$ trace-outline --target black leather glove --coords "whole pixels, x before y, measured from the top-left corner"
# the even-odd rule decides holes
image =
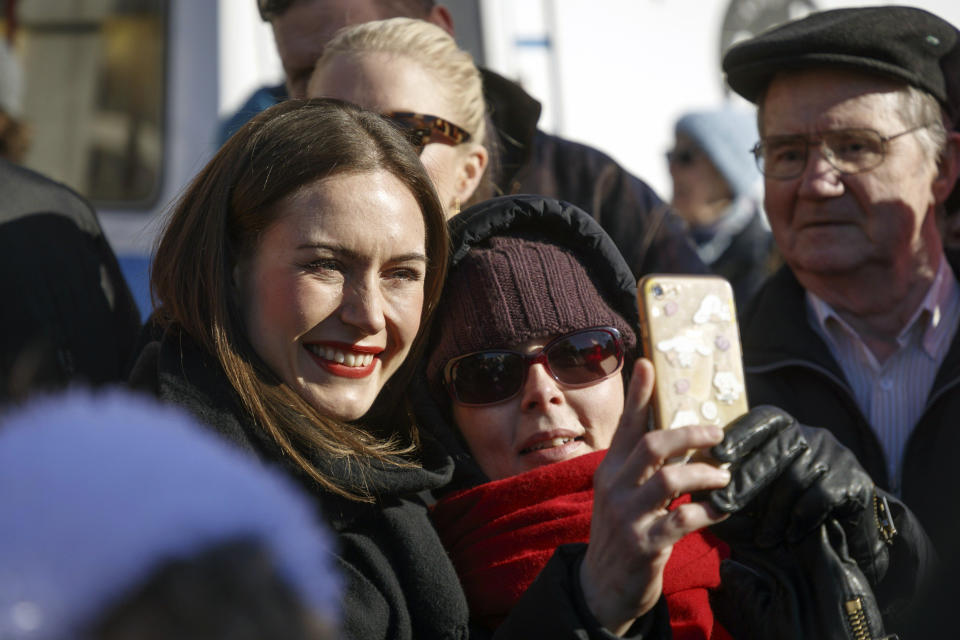
[[[871,585],[878,585],[885,575],[889,565],[889,548],[896,534],[886,497],[877,493],[873,481],[849,450],[839,443],[831,433],[823,429],[801,426],[788,414],[775,407],[759,406],[729,425],[724,440],[710,451],[719,462],[730,463],[732,478],[728,486],[710,493],[709,502],[725,513],[743,512],[750,520],[743,522],[736,518],[727,527],[751,527],[753,540],[759,548],[770,548],[783,542],[794,544],[830,518],[835,519],[843,528],[850,553]]]
[[[825,430],[799,425],[789,414],[775,407],[758,406],[728,426],[724,440],[710,450],[714,458],[730,465],[731,481],[726,487],[708,493],[705,499],[720,511],[732,514],[728,520],[710,528],[730,545],[735,559],[738,548],[755,550],[792,548],[826,523],[836,522],[843,532],[842,549],[853,560],[874,591],[883,614],[900,614],[935,566],[932,546],[915,517],[902,503],[878,489],[852,453]],[[831,528],[833,541],[839,534]]]

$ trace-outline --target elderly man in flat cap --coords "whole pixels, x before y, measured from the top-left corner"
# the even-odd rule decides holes
[[[957,115],[960,47],[956,27],[921,9],[888,6],[826,11],[777,27],[729,49],[723,61],[730,87],[758,106],[759,142],[753,151],[765,180],[765,206],[776,242],[787,264],[768,281],[744,316],[741,327],[751,403],[781,406],[803,423],[827,427],[855,453],[878,485],[902,497],[918,516],[941,552],[951,546],[960,496],[960,339],[956,336],[960,314],[959,257],[945,254],[934,214],[950,194],[960,170],[960,135],[952,129]]]

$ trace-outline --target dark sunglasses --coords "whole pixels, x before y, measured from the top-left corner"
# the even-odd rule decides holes
[[[535,364],[542,364],[550,375],[562,385],[573,388],[591,385],[611,376],[620,370],[624,361],[624,346],[619,331],[612,327],[596,327],[562,335],[552,340],[535,352],[527,354],[509,350],[490,350],[471,353],[451,359],[444,368],[444,381],[453,399],[460,405],[479,406],[499,403],[510,399],[520,393],[525,381],[529,367]]]
[[[440,117],[424,114],[394,111],[383,113],[384,117],[396,125],[410,140],[420,154],[426,145],[433,142],[454,146],[467,142],[471,139],[471,134],[464,129]]]
[[[676,149],[666,152],[666,157],[669,164],[677,166],[689,166],[694,163],[696,156],[695,150],[690,149]]]

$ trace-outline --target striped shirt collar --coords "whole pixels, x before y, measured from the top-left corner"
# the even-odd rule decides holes
[[[921,304],[908,321],[897,337],[898,345],[901,349],[910,343],[913,336],[918,336],[918,341],[924,352],[935,361],[939,361],[945,353],[954,332],[956,322],[951,321],[949,310],[955,309],[960,299],[960,286],[945,257],[942,256],[936,275]],[[837,313],[833,307],[807,289],[806,294],[808,313],[818,326],[822,335],[834,342],[842,338],[838,333],[846,334],[846,338],[863,343],[858,333]]]

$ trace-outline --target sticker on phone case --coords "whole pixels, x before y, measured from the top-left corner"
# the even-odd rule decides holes
[[[726,304],[717,296],[713,294],[708,294],[703,299],[693,317],[694,324],[704,324],[708,322],[728,322],[731,320],[730,307]]]
[[[712,422],[716,420],[719,414],[718,406],[713,402],[708,400],[702,403],[700,409],[701,415],[707,420]]]
[[[713,354],[714,346],[702,329],[694,328],[685,328],[683,332],[671,338],[658,342],[655,348],[676,360],[675,366],[683,368],[689,368],[693,366],[695,353],[707,358]]]
[[[737,401],[744,390],[737,378],[731,371],[719,371],[715,374],[713,382],[716,392],[716,397],[718,401],[724,404],[732,404]]]
[[[700,420],[695,411],[687,409],[681,409],[676,412],[669,428],[676,428],[699,424]]]

